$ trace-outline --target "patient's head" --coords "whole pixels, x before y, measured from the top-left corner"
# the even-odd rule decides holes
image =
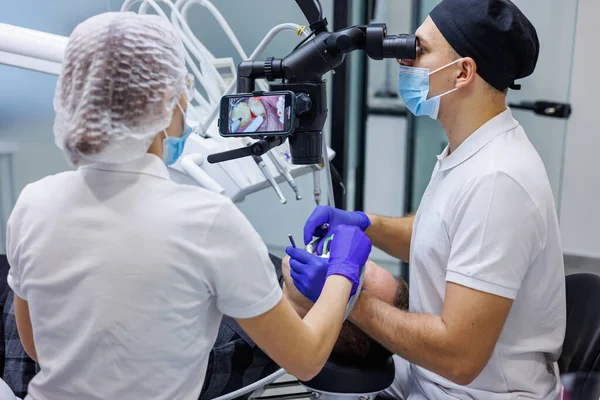
[[[339,337],[333,349],[335,355],[352,361],[361,362],[390,357],[391,353],[349,321],[345,321]],[[388,271],[369,260],[365,266],[365,277],[363,285],[366,290],[379,299],[402,310],[408,310],[409,288],[404,280],[397,281]],[[313,304],[310,300],[303,296],[295,287],[290,275],[289,258],[285,257],[282,264],[282,269],[284,281],[284,293],[302,318],[309,311]]]

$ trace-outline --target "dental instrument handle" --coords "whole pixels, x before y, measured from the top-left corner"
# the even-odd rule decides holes
[[[285,165],[283,165],[278,156],[274,154],[271,151],[267,153],[271,160],[278,170],[286,179],[288,183],[294,191],[296,196],[296,200],[302,200],[302,196],[299,194],[299,190],[294,179]]]
[[[292,234],[288,234],[288,237],[290,242],[292,246],[292,247],[296,248],[296,245],[294,240]]]
[[[328,201],[328,205],[335,208],[335,202],[333,188],[333,184],[331,170],[331,166],[328,151],[327,143],[325,134],[322,134],[322,152],[326,178],[327,187]]]
[[[313,192],[315,201],[317,206],[320,204],[321,191],[320,186],[320,172],[318,168],[317,167],[313,167],[313,176],[314,190]]]
[[[265,177],[269,182],[275,191],[280,200],[281,204],[286,204],[287,201],[280,189],[279,186],[271,174],[268,168],[263,159],[259,156],[254,156],[253,154],[253,158],[263,173]]]
[[[302,196],[300,195],[298,186],[296,185],[295,181],[287,171],[286,172],[284,175],[288,181],[289,185],[291,186],[294,191],[296,196],[296,200],[302,200]]]

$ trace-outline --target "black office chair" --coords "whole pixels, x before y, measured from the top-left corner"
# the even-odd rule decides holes
[[[570,400],[600,400],[600,276],[582,273],[566,276],[566,290],[567,316],[566,333],[562,353],[558,362],[559,368],[565,384],[565,390],[570,392]]]

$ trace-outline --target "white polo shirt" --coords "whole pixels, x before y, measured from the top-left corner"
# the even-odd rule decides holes
[[[161,399],[197,399],[203,385],[209,353],[215,340],[223,313],[239,319],[261,315],[275,306],[282,296],[266,247],[248,221],[229,199],[200,188],[172,183],[165,164],[155,155],[146,155],[141,159],[122,165],[95,164],[42,179],[24,189],[9,220],[7,231],[8,259],[11,267],[8,282],[15,293],[29,303],[35,343],[41,370],[30,383],[28,399]]]
[[[561,386],[553,368],[561,352],[566,323],[565,278],[559,226],[553,195],[543,163],[522,128],[508,109],[484,125],[447,156],[448,148],[440,155],[414,221],[410,262],[410,312],[442,315],[446,281],[514,300],[512,307],[491,358],[482,373],[467,387],[462,387],[420,367],[411,364],[410,370],[416,384],[416,390],[429,399],[483,399],[487,400],[530,399],[556,399]]]

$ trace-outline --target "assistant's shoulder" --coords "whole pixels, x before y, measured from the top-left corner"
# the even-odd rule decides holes
[[[227,196],[217,193],[211,191],[198,186],[169,182],[169,194],[170,202],[174,205],[185,208],[187,212],[191,213],[190,218],[193,215],[197,216],[198,213],[205,214],[208,209],[217,212],[222,209],[234,206],[231,200]]]
[[[33,202],[46,202],[53,193],[63,193],[65,187],[69,185],[73,182],[78,179],[78,171],[67,171],[51,175],[49,175],[37,181],[27,184],[22,190],[18,198],[15,208],[16,208],[20,205],[30,204]]]
[[[204,226],[211,225],[213,230],[245,230],[249,223],[244,215],[232,201],[231,199],[226,196],[195,186],[174,183],[170,189],[169,206],[175,207],[187,220],[186,225],[194,226],[199,223]]]
[[[45,177],[35,182],[26,185],[22,190],[11,212],[7,222],[7,244],[15,237],[19,237],[21,230],[25,227],[31,228],[37,226],[43,225],[50,215],[56,212],[58,202],[57,198],[70,190],[70,184],[76,177],[76,172],[71,171]]]

